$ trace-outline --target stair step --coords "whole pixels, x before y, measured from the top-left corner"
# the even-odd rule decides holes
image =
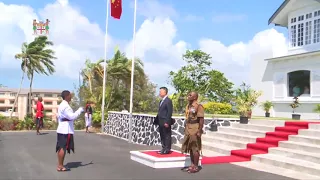
[[[308,125],[309,128],[307,129],[314,130],[320,130],[320,124],[312,124],[314,123]],[[319,122],[320,122],[320,121],[319,120]]]
[[[290,135],[289,137],[289,141],[298,142],[306,143],[314,145],[320,145],[320,138],[311,137],[307,136],[299,135]]]
[[[285,141],[287,140],[283,138],[273,137],[270,137],[266,138],[257,138],[256,142],[265,143],[276,145],[279,145],[277,144],[281,141]]]
[[[275,127],[275,126],[260,125],[256,124],[247,124],[233,123],[231,127],[243,129],[247,129],[259,131],[270,132],[274,131]]]
[[[320,154],[318,153],[312,153],[305,151],[298,150],[285,148],[279,147],[272,147],[274,148],[270,148],[269,151],[270,154],[274,154],[286,157],[308,161],[315,163],[319,163],[320,161]]]
[[[274,131],[276,132],[268,132],[267,131],[266,136],[271,137],[283,138],[287,139],[289,135],[295,135],[298,133],[288,132]]]
[[[218,131],[222,132],[233,133],[246,135],[258,137],[263,137],[265,136],[265,132],[261,131],[254,130],[248,129],[243,129],[231,127],[226,127],[220,126],[218,129]]]
[[[275,126],[283,126],[285,125],[285,121],[281,120],[250,120],[249,124],[260,125]]]
[[[283,176],[295,179],[306,180],[313,180],[320,179],[320,177],[304,173],[298,172],[300,171],[295,171],[283,168],[277,167],[278,166],[269,165],[254,161],[250,161],[246,162],[241,162],[231,163],[239,166],[248,168],[264,172],[266,172]]]
[[[312,137],[319,137],[320,133],[320,130],[305,129],[300,129],[298,134],[300,135]]]
[[[231,154],[231,150],[238,149],[240,148],[224,145],[211,143],[211,142],[202,141],[202,148],[208,150],[212,151],[225,155],[229,155]]]
[[[256,137],[254,136],[245,135],[233,133],[221,132],[217,131],[219,132],[208,132],[206,135],[215,137],[228,139],[232,140],[236,140],[245,142],[249,143],[254,142],[256,142]]]
[[[289,169],[291,170],[318,176],[320,176],[320,169],[318,165],[318,164],[298,159],[288,158],[290,157],[285,157],[273,154],[263,154],[259,155],[253,155],[251,160],[266,164],[276,166],[282,168]]]
[[[280,141],[279,143],[279,147],[291,149],[310,152],[313,153],[319,153],[320,151],[320,146],[310,144],[306,143],[299,142],[287,141]]]
[[[202,135],[202,140],[207,142],[210,143],[226,145],[228,146],[240,148],[246,148],[247,144],[248,143],[243,141],[230,139],[222,138],[213,136],[209,136],[205,135],[203,137]]]
[[[276,145],[267,143],[257,142],[259,143],[251,143],[247,145],[247,147],[253,149],[260,150],[268,152],[268,149],[271,147],[276,147]]]

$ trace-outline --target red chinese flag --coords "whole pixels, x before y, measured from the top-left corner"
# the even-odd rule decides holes
[[[111,2],[111,16],[116,19],[120,19],[122,12],[122,0],[110,0]]]

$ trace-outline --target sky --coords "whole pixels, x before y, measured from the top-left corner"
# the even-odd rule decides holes
[[[179,69],[184,63],[181,57],[186,50],[200,49],[212,56],[212,68],[223,72],[228,79],[238,86],[243,81],[249,83],[251,54],[262,51],[267,48],[280,47],[286,47],[287,29],[283,27],[277,27],[268,24],[268,20],[284,0],[270,0],[266,1],[248,0],[186,0],[182,1],[172,0],[137,0],[137,16],[136,27],[135,56],[140,58],[144,63],[144,68],[151,81],[160,86],[167,86],[172,89],[168,81],[168,73]],[[15,88],[19,87],[22,74],[19,60],[14,59],[14,55],[21,52],[21,43],[30,42],[35,38],[32,28],[32,20],[50,20],[50,30],[49,39],[55,43],[52,48],[56,53],[57,59],[55,60],[56,72],[53,76],[36,75],[34,79],[33,88],[52,89],[72,89],[79,84],[79,73],[87,57],[94,62],[104,57],[104,37],[106,30],[106,6],[107,0],[97,0],[93,1],[83,0],[1,0],[0,8],[0,84]],[[116,45],[131,58],[133,54],[132,47],[134,7],[134,0],[123,0],[123,13],[120,21],[109,17],[108,30],[107,57],[111,58]],[[29,80],[25,79],[23,87],[29,87]]]

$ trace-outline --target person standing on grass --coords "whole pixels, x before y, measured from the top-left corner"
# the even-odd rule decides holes
[[[198,93],[196,92],[192,92],[188,94],[188,100],[189,102],[186,108],[186,114],[185,133],[181,149],[182,154],[183,153],[190,153],[191,165],[190,167],[181,168],[183,169],[181,170],[189,173],[194,173],[199,172],[199,163],[201,148],[201,138],[204,122],[204,109],[202,105],[198,103]]]
[[[44,108],[42,102],[43,101],[42,97],[38,97],[38,100],[36,106],[36,131],[37,135],[38,135],[42,134],[39,132],[40,128],[43,128],[43,121],[44,113],[43,115]]]
[[[69,104],[72,98],[70,91],[66,90],[62,92],[61,96],[63,100],[60,104],[58,108],[58,122],[59,122],[57,130],[57,139],[56,150],[58,158],[58,164],[57,171],[68,171],[69,169],[68,167],[64,167],[64,161],[66,153],[70,154],[70,150],[74,151],[74,136],[73,138],[74,130],[74,120],[76,120],[81,114],[84,110],[81,106],[77,111],[73,111]]]
[[[85,115],[86,131],[86,133],[90,133],[89,130],[88,130],[91,125],[92,117],[93,110],[92,109],[91,102],[89,101],[87,101],[85,112],[86,112]]]

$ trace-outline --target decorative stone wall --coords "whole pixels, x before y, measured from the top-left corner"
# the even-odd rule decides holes
[[[153,115],[139,114],[133,114],[132,129],[132,141],[135,143],[149,145],[159,145],[161,144],[160,140],[160,136],[158,130],[158,126],[153,125],[153,120],[154,122],[155,116]],[[129,133],[129,113],[121,112],[108,112],[108,119],[106,123],[105,129],[105,133],[124,139],[128,139]],[[215,131],[214,127],[221,126],[230,126],[231,123],[239,122],[239,119],[232,119],[228,118],[222,119],[209,119],[205,118],[204,133],[208,131]],[[172,143],[175,144],[179,142],[183,139],[184,129],[184,125],[185,121],[184,117],[172,117],[177,121],[172,127]]]

